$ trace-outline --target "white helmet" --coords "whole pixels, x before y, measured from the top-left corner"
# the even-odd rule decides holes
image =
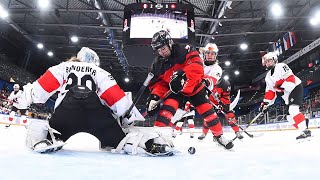
[[[203,51],[204,51],[203,57],[205,65],[207,66],[215,64],[217,61],[217,57],[219,49],[218,48],[216,44],[214,43],[209,43],[204,47]],[[214,58],[210,60],[208,58],[207,60],[206,53],[208,53],[209,52],[213,52],[215,54]]]
[[[20,88],[19,84],[14,84],[13,89],[20,89]]]
[[[217,54],[218,54],[219,49],[218,48],[216,44],[214,43],[209,43],[204,47],[204,51],[205,53],[208,52],[213,52]]]
[[[98,66],[100,65],[100,60],[96,52],[91,49],[87,47],[82,47],[80,51],[79,51],[77,55],[77,59],[78,59],[83,62],[93,63]]]
[[[266,62],[267,60],[271,60],[274,61],[274,65],[278,63],[278,61],[277,52],[270,52],[266,54],[262,57],[262,65],[265,66],[266,66]]]

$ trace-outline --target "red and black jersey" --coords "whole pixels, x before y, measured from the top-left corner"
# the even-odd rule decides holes
[[[155,75],[151,82],[149,87],[150,87],[151,94],[157,95],[161,98],[169,89],[169,83],[174,72],[179,70],[183,70],[186,74],[187,80],[185,87],[181,92],[183,94],[187,96],[191,96],[195,94],[201,90],[202,84],[200,84],[203,78],[204,74],[203,61],[200,57],[198,53],[195,49],[188,45],[187,46],[183,46],[179,44],[173,44],[172,46],[171,53],[170,57],[166,59],[160,56],[156,57],[151,67],[151,72]]]
[[[214,97],[210,96],[210,100],[216,105],[219,105],[219,103],[217,99],[219,99],[219,101],[225,105],[229,105],[231,102],[230,98],[231,86],[229,81],[224,79],[221,79],[221,82],[214,87],[212,91],[212,93]]]

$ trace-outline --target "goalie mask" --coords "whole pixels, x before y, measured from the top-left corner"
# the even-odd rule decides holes
[[[214,43],[208,43],[204,48],[204,56],[203,54],[205,65],[207,66],[212,65],[216,63],[219,49],[218,48],[216,44]]]
[[[170,35],[167,31],[163,30],[160,31],[154,34],[151,42],[151,46],[153,50],[161,56],[164,57],[169,57],[171,54],[171,49],[173,42],[173,41]]]
[[[100,64],[100,60],[96,52],[91,49],[87,47],[82,47],[80,51],[79,51],[77,55],[77,59],[78,59],[82,62],[94,63],[95,65],[99,66]]]
[[[277,53],[275,52],[270,52],[266,54],[262,57],[262,65],[266,67],[268,69],[274,66],[278,63]]]

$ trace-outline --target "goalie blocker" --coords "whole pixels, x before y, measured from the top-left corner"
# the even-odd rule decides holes
[[[86,132],[96,137],[99,141],[102,149],[109,147],[114,148],[113,152],[124,152],[135,155],[136,154],[151,154],[156,156],[159,155],[172,155],[172,149],[169,145],[171,142],[171,130],[166,132],[157,130],[157,132],[154,127],[146,128],[141,128],[131,127],[128,134],[125,134],[123,130],[107,108],[101,104],[100,100],[96,93],[84,86],[74,86],[66,94],[66,96],[61,103],[56,109],[49,122],[42,120],[35,120],[30,123],[28,130],[26,142],[26,146],[38,152],[40,148],[44,150],[43,153],[59,150],[61,148],[55,148],[59,143],[61,144],[69,139],[73,135],[79,132]],[[44,145],[54,148],[52,150],[44,148]]]

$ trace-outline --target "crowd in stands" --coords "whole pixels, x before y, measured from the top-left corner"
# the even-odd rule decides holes
[[[9,81],[10,79],[14,79],[17,82],[21,83],[26,84],[30,82],[34,82],[37,79],[36,76],[22,68],[10,62],[7,57],[1,54],[0,55],[0,72],[4,72],[2,73],[1,74],[1,79],[3,79]]]
[[[28,109],[28,110],[26,115],[31,118],[46,119],[52,113],[52,109],[51,109],[47,106],[44,104],[32,104]],[[9,88],[5,88],[1,90],[0,91],[0,114],[4,114],[8,115],[11,111],[12,106],[12,102],[9,101],[8,98],[11,92],[7,89]]]

